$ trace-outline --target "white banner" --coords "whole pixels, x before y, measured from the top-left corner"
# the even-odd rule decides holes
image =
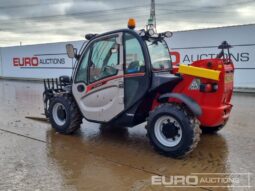
[[[59,43],[45,44],[36,45],[22,46],[10,47],[2,48],[3,75],[5,77],[26,78],[31,79],[35,78],[39,79],[48,78],[56,78],[62,75],[71,75],[72,70],[75,60],[69,59],[66,54],[65,46],[68,42],[63,42]],[[72,42],[76,47],[80,48],[83,42]]]
[[[255,32],[255,25],[243,25],[245,26],[224,27],[220,28],[196,30],[179,32],[174,32],[173,37],[167,40],[169,46],[171,51],[173,63],[178,64],[180,63],[189,64],[197,60],[209,58],[215,58],[220,51],[217,47],[225,40],[234,47],[230,50],[232,58],[236,68],[234,81],[235,87],[251,87],[255,88],[255,40],[254,36]],[[1,53],[2,67],[0,67],[0,75],[5,77],[24,78],[36,78],[40,79],[47,78],[56,78],[62,75],[71,75],[74,60],[69,59],[66,54],[65,45],[68,43],[72,43],[79,50],[84,41],[77,41],[73,42],[67,42],[32,45],[1,48]]]
[[[2,68],[3,68],[2,61],[2,48],[0,48],[0,78],[3,77]]]
[[[230,50],[232,60],[234,63],[236,69],[234,82],[235,87],[248,87],[255,88],[255,38],[253,37],[255,33],[255,25],[243,25],[245,26],[223,27],[224,28],[206,29],[189,31],[179,32],[175,32],[173,37],[168,40],[168,44],[171,50],[172,58],[174,64],[190,64],[196,60],[205,59],[215,58],[220,51],[217,47],[225,40],[233,46]]]

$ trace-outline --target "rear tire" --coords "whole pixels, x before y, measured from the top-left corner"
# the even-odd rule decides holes
[[[70,134],[79,129],[82,122],[82,118],[83,118],[77,105],[73,97],[68,95],[64,95],[60,97],[55,97],[50,100],[49,109],[49,119],[52,126],[57,132],[64,134]]]
[[[218,126],[212,127],[201,126],[202,133],[205,134],[215,134],[222,129],[225,125],[226,124],[223,124]]]
[[[186,155],[192,151],[197,145],[200,139],[201,129],[200,131],[199,122],[196,117],[188,112],[184,107],[174,104],[165,103],[160,105],[149,114],[147,126],[148,136],[152,145],[156,151],[163,155],[170,156],[176,158],[180,158]]]

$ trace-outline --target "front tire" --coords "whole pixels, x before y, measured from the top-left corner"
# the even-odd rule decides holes
[[[149,114],[147,127],[148,135],[150,142],[156,151],[163,155],[170,156],[176,158],[180,158],[186,155],[192,151],[197,145],[200,139],[201,129],[200,131],[199,123],[196,117],[189,113],[184,107],[174,104],[165,103],[160,105]]]
[[[82,116],[78,107],[73,97],[68,95],[62,95],[64,96],[55,97],[50,100],[49,109],[49,119],[52,126],[57,132],[64,134],[70,134],[79,129],[82,122]]]

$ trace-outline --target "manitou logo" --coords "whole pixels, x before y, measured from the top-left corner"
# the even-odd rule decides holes
[[[39,65],[39,61],[38,57],[27,57],[19,58],[15,57],[14,59],[13,57],[13,66],[18,67],[37,67]]]

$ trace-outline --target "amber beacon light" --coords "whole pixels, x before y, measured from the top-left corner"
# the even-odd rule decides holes
[[[134,29],[136,26],[136,20],[133,18],[129,18],[128,23],[128,28],[130,29]]]

